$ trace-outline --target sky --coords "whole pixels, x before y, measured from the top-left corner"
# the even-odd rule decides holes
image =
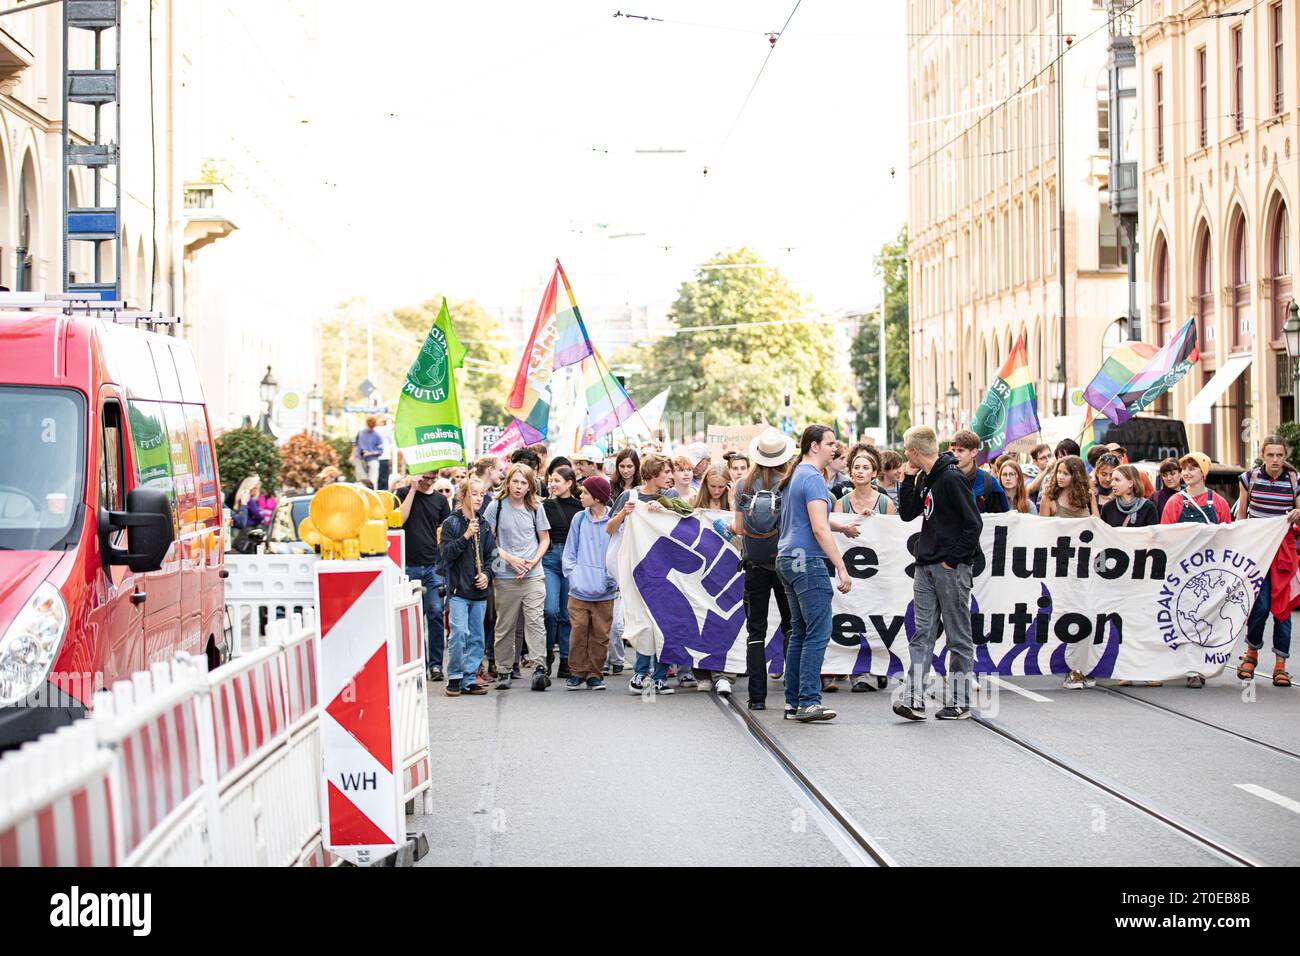
[[[434,2],[319,0],[312,64],[281,64],[285,76],[311,77],[299,101],[318,159],[303,170],[303,194],[319,209],[322,245],[336,248],[318,280],[343,295],[364,295],[380,306],[400,305],[439,292],[496,307],[534,309],[555,257],[562,259],[580,304],[667,306],[697,266],[722,249],[750,245],[780,267],[817,308],[828,311],[867,308],[879,297],[869,256],[896,234],[906,215],[907,115],[905,0],[803,0],[773,48],[766,33],[781,30],[796,0],[606,0],[438,0]],[[614,16],[616,12],[662,18],[661,22]]]

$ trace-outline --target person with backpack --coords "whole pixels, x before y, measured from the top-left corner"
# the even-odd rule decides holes
[[[1203,453],[1195,451],[1182,457],[1179,463],[1185,487],[1178,495],[1170,498],[1161,516],[1161,524],[1194,523],[1213,525],[1231,523],[1232,517],[1227,500],[1206,487],[1206,481],[1211,465],[1211,458]],[[1205,676],[1195,671],[1188,673],[1186,683],[1189,688],[1202,688],[1205,683]]]
[[[1010,504],[1000,482],[978,465],[977,460],[982,444],[981,439],[972,430],[962,429],[955,433],[949,443],[949,453],[953,455],[958,469],[966,479],[977,508],[982,513],[1004,513],[1010,511]]]
[[[575,473],[566,465],[560,465],[553,470],[548,479],[549,497],[544,501],[543,506],[551,531],[551,544],[543,558],[542,563],[546,585],[546,600],[544,616],[547,635],[547,669],[549,674],[554,659],[558,654],[559,664],[556,674],[557,678],[566,679],[570,676],[570,648],[571,624],[568,612],[569,590],[568,575],[562,571],[562,560],[568,531],[574,517],[581,513],[582,507],[574,493],[577,489]]]
[[[597,474],[580,482],[580,501],[583,509],[570,522],[562,559],[562,571],[569,584],[568,614],[572,627],[569,648],[569,672],[565,689],[577,690],[584,686],[592,690],[605,690],[602,673],[607,657],[617,583],[608,573],[605,559],[612,539],[604,532],[610,516],[611,487],[607,479]]]
[[[406,573],[410,579],[420,581],[424,588],[422,602],[426,625],[426,673],[430,681],[443,681],[444,639],[444,613],[442,591],[444,585],[439,550],[438,531],[451,512],[447,498],[435,491],[436,473],[426,472],[416,476],[414,483],[401,488],[396,494],[402,526],[405,535]]]
[[[775,428],[767,428],[751,440],[747,454],[752,466],[734,489],[735,513],[732,530],[741,540],[742,566],[745,577],[744,603],[747,633],[746,669],[748,677],[748,709],[765,711],[769,676],[766,660],[766,648],[769,636],[768,617],[771,601],[775,598],[779,614],[782,638],[781,669],[791,633],[789,600],[775,569],[780,525],[781,497],[776,489],[795,450],[794,441]],[[782,669],[770,674],[773,680],[781,678]]]
[[[495,543],[491,528],[480,521],[477,515],[487,488],[484,479],[469,477],[462,482],[459,496],[460,508],[443,521],[440,532],[440,552],[445,572],[451,636],[448,645],[448,658],[446,696],[481,696],[488,692],[477,679],[485,648],[485,614],[493,576],[491,558]]]
[[[524,665],[534,667],[531,688],[536,691],[545,691],[551,682],[546,665],[546,635],[544,617],[546,586],[541,562],[550,544],[550,525],[537,495],[537,483],[532,468],[516,462],[510,466],[501,489],[484,512],[483,521],[492,531],[497,544],[497,555],[493,563],[496,614],[495,653],[500,678],[497,690],[510,689],[512,678],[511,667],[519,651],[523,652]],[[516,647],[516,623],[521,613],[524,620],[524,648]]]
[[[1289,446],[1281,436],[1269,435],[1262,443],[1260,456],[1263,462],[1241,476],[1242,492],[1238,500],[1238,520],[1284,516],[1295,526],[1300,520],[1300,477],[1288,461]],[[1275,597],[1271,592],[1276,571],[1272,568],[1269,577],[1264,581],[1248,619],[1247,630],[1247,647],[1237,671],[1238,680],[1253,680],[1263,642],[1265,629]],[[1291,687],[1291,677],[1286,668],[1291,638],[1291,614],[1274,614],[1273,645],[1275,660],[1272,682],[1276,687]],[[1294,532],[1284,539],[1282,547],[1296,548]],[[1274,564],[1290,556],[1280,550]],[[1287,562],[1289,568],[1295,562]]]

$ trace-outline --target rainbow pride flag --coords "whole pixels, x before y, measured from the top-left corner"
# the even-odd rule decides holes
[[[1124,343],[1115,349],[1105,361],[1085,390],[1085,401],[1092,408],[1112,419],[1119,406],[1117,396],[1124,388],[1147,364],[1157,352],[1156,346],[1138,341]]]
[[[994,382],[976,412],[971,428],[982,440],[979,462],[983,463],[995,458],[1010,443],[1040,431],[1040,426],[1036,408],[1036,398],[1028,362],[1023,335],[1016,343]]]
[[[1146,364],[1117,394],[1109,409],[1104,410],[1112,422],[1121,423],[1128,420],[1172,388],[1190,369],[1199,358],[1195,320],[1189,320]]]
[[[636,408],[623,387],[613,375],[601,356],[593,348],[591,354],[581,361],[582,384],[580,398],[586,402],[587,412],[584,430],[584,443],[596,441],[636,414]]]
[[[1110,423],[1104,416],[1099,419],[1091,405],[1087,410],[1084,425],[1077,439],[1080,449],[1080,456],[1086,458],[1089,449],[1104,439],[1105,435]]]
[[[551,379],[554,370],[582,362],[592,354],[592,346],[569,283],[558,258],[554,271],[545,291],[526,347],[523,353],[505,409],[512,414],[526,443],[537,442],[546,437],[552,402]],[[561,306],[558,293],[562,283],[568,305]]]

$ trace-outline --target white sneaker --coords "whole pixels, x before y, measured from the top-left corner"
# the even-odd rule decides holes
[[[1076,689],[1093,687],[1097,684],[1095,678],[1089,677],[1076,672],[1072,672],[1065,677],[1062,687],[1069,689]]]
[[[713,681],[706,679],[702,679],[698,681],[697,691],[707,692],[713,689],[714,685]]]
[[[725,697],[729,697],[732,692],[733,685],[731,680],[725,677],[717,677],[714,682],[714,687],[718,695]]]

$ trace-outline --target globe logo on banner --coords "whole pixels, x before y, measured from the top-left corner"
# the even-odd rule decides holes
[[[408,374],[408,393],[426,402],[441,402],[447,397],[448,353],[446,337],[441,330],[434,326],[424,344],[415,363]]]
[[[1246,581],[1233,571],[1223,568],[1211,568],[1193,575],[1184,585],[1176,599],[1175,614],[1178,627],[1186,641],[1208,649],[1235,643],[1244,631],[1253,603],[1253,595]]]

